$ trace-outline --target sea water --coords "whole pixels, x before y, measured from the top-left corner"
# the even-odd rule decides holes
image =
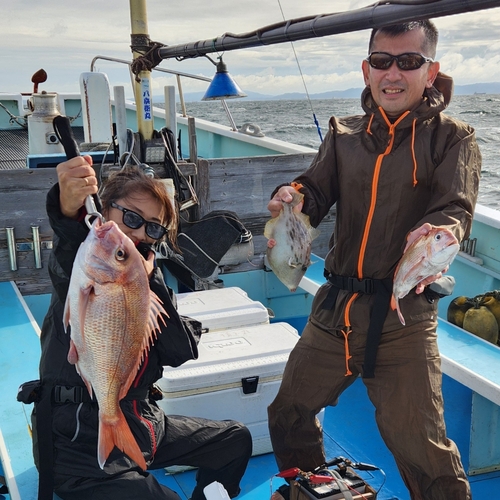
[[[330,116],[344,116],[362,113],[360,99],[335,99],[293,100],[273,100],[249,101],[242,99],[226,101],[237,126],[241,127],[244,123],[251,123],[259,126],[264,134],[269,137],[318,149],[320,142],[320,136],[313,118],[315,114],[323,138],[326,133]],[[477,138],[483,159],[478,203],[493,208],[500,209],[500,95],[475,94],[454,96],[450,105],[445,112],[468,123],[475,128]],[[189,115],[229,125],[225,112],[219,102],[186,102],[187,111]]]

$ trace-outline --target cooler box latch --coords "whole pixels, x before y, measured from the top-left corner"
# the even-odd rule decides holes
[[[251,394],[256,392],[257,390],[259,380],[259,376],[252,376],[254,377],[250,377],[242,378],[242,383],[243,393],[246,394]]]

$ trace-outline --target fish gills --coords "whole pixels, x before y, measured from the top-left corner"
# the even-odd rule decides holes
[[[98,463],[102,469],[115,445],[145,470],[147,466],[142,453],[128,425],[119,403],[125,397],[133,382],[146,352],[154,340],[160,321],[165,324],[162,315],[168,316],[158,298],[149,288],[149,281],[142,257],[131,241],[112,220],[103,224],[97,218],[86,239],[79,248],[74,262],[64,314],[64,327],[71,326],[71,337],[68,361],[75,366],[77,371],[82,378],[91,396],[95,395],[99,409]]]
[[[270,267],[279,279],[290,291],[294,292],[305,273],[311,263],[310,258],[312,241],[319,235],[319,231],[311,226],[308,216],[300,212],[296,212],[292,209],[302,202],[304,195],[296,190],[293,195],[292,203],[284,203],[279,215],[266,223],[264,234],[266,238],[275,240],[275,245],[271,248],[267,248],[267,259]]]
[[[421,281],[442,271],[451,264],[459,250],[459,245],[458,241],[452,232],[447,228],[433,226],[429,233],[418,238],[407,249],[399,262],[395,272],[393,286],[393,294],[391,300],[391,309],[397,310],[398,316],[402,324],[405,325],[405,321],[399,306],[399,300],[404,297]]]

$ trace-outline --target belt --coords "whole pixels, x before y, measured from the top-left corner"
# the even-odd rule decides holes
[[[91,398],[85,386],[67,386],[55,385],[53,391],[53,402],[57,404],[76,403],[76,404],[83,403],[97,403],[97,400]],[[140,400],[147,399],[149,395],[149,388],[138,388],[134,389],[130,389],[125,398],[125,400]]]
[[[393,279],[384,279],[384,280],[368,278],[360,279],[353,277],[334,275],[325,270],[324,275],[333,286],[324,300],[321,307],[330,311],[334,306],[340,289],[348,291],[352,293],[361,293],[375,295],[375,300],[370,316],[370,323],[368,328],[364,362],[363,367],[363,378],[373,378],[375,368],[377,351],[382,331],[383,325],[389,309],[392,293]]]

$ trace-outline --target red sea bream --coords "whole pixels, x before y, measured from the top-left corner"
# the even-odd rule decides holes
[[[65,309],[64,320],[65,326],[71,325],[71,338],[68,361],[75,366],[91,395],[97,399],[99,411],[98,463],[102,469],[115,445],[145,470],[146,462],[121,410],[119,402],[125,397],[136,376],[144,354],[151,344],[159,327],[159,321],[163,321],[162,314],[166,315],[160,301],[154,293],[150,291],[144,259],[137,250],[133,242],[111,221],[104,223],[96,219],[86,239],[79,248],[73,267]]]
[[[449,229],[442,227],[436,227],[434,225],[427,235],[422,236],[415,240],[407,249],[399,262],[395,272],[393,286],[393,295],[391,301],[391,308],[397,310],[399,319],[404,326],[405,321],[399,305],[399,300],[404,297],[420,282],[430,276],[435,275],[444,270],[449,266],[455,257],[459,250],[459,244],[457,239]]]

